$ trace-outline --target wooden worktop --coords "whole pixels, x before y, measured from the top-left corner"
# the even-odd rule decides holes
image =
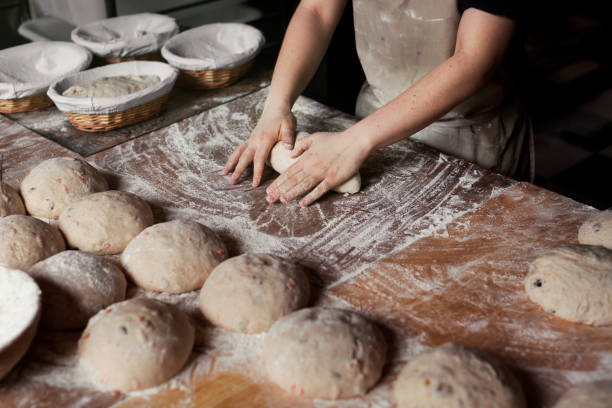
[[[296,203],[267,205],[264,190],[276,174],[267,169],[262,187],[253,188],[245,176],[240,184],[231,187],[219,173],[232,148],[247,138],[261,112],[268,88],[264,88],[86,158],[104,172],[113,188],[134,192],[152,204],[157,222],[181,217],[199,221],[218,231],[234,255],[248,251],[268,252],[295,260],[308,268],[315,291],[312,303],[357,310],[383,327],[392,349],[382,381],[365,397],[333,402],[300,399],[287,394],[266,380],[259,357],[264,335],[242,335],[211,327],[197,309],[197,292],[180,295],[155,294],[131,287],[128,296],[151,296],[176,304],[192,317],[197,326],[196,346],[189,362],[174,380],[154,389],[125,394],[102,390],[78,373],[74,352],[80,332],[40,332],[27,355],[0,385],[0,406],[149,407],[185,406],[202,407],[393,407],[391,388],[398,371],[410,357],[429,348],[450,341],[489,352],[509,365],[520,379],[531,407],[549,407],[569,385],[591,379],[612,378],[612,327],[599,328],[566,322],[544,312],[526,298],[522,283],[530,261],[553,246],[577,241],[578,226],[597,210],[527,183],[519,183],[407,140],[374,153],[362,167],[363,191],[351,196],[328,194],[317,204],[301,209]],[[0,148],[4,155],[4,179],[16,188],[28,169],[48,157],[76,154],[0,116]],[[352,125],[355,119],[302,97],[294,108],[301,131],[340,130]]]

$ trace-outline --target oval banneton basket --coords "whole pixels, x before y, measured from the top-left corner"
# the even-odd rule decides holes
[[[6,267],[0,266],[0,380],[7,375],[27,351],[36,333],[41,313],[41,292],[37,284],[26,272]]]
[[[52,84],[49,89],[48,95],[58,108],[63,112],[74,127],[80,130],[88,132],[100,132],[107,131],[141,122],[159,115],[165,108],[168,95],[177,79],[178,73],[177,69],[165,63],[150,61],[130,61],[96,68],[81,72],[63,79]],[[125,76],[128,75],[155,75],[160,78],[160,82],[136,92],[116,97],[85,97],[63,96],[63,92],[73,85],[83,85],[104,77]]]
[[[259,30],[249,25],[238,23],[216,23],[201,26],[181,33],[169,40],[162,49],[162,56],[172,65],[180,69],[178,85],[186,88],[206,90],[228,86],[244,76],[265,44],[265,38]]]
[[[52,106],[53,102],[47,97],[46,92],[50,84],[67,75],[75,73],[87,68],[91,62],[92,56],[90,52],[82,47],[68,42],[35,42],[0,50],[0,113],[12,113],[33,111]]]
[[[166,41],[176,35],[179,29],[175,20],[168,16],[152,13],[141,13],[111,18],[90,23],[78,27],[72,31],[71,38],[75,43],[87,48],[96,56],[97,61],[100,65],[105,64],[137,60],[163,61],[159,51]]]

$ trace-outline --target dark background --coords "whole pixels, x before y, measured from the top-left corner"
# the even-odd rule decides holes
[[[520,68],[523,102],[532,119],[536,135],[536,184],[602,209],[612,207],[612,43],[612,14],[607,12],[606,2],[590,0],[570,3],[554,2],[534,2],[537,6],[531,5],[522,25],[525,54]],[[352,115],[356,97],[364,78],[355,50],[352,15],[350,1],[323,62],[304,94]],[[262,16],[250,23],[263,31],[267,39],[267,47],[277,51],[291,15],[297,4],[298,0],[253,0],[249,1],[221,0],[214,3],[243,4],[259,10]],[[29,18],[28,3],[24,0],[0,0],[0,49],[26,42],[17,32],[18,25]],[[162,2],[163,6],[148,10],[148,1],[142,0],[142,11],[188,14],[199,6],[213,3],[208,1],[180,0]],[[126,9],[126,2],[107,0],[107,8],[110,14]],[[189,28],[193,21],[177,19],[182,28]],[[136,0],[130,0],[128,4],[140,3]]]

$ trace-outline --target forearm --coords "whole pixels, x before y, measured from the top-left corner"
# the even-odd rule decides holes
[[[327,4],[323,6],[321,1],[302,1],[296,10],[287,29],[274,71],[266,106],[272,105],[290,108],[314,75],[325,53],[339,19],[346,4],[346,0],[326,0]]]

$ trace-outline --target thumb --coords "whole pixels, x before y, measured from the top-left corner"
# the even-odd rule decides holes
[[[282,121],[280,129],[280,141],[284,146],[288,150],[292,150],[294,145],[295,137],[295,130],[291,123],[286,121]]]
[[[291,157],[294,158],[299,156],[304,152],[309,149],[312,143],[312,135],[310,135],[305,137],[301,138],[296,142],[292,152]]]

